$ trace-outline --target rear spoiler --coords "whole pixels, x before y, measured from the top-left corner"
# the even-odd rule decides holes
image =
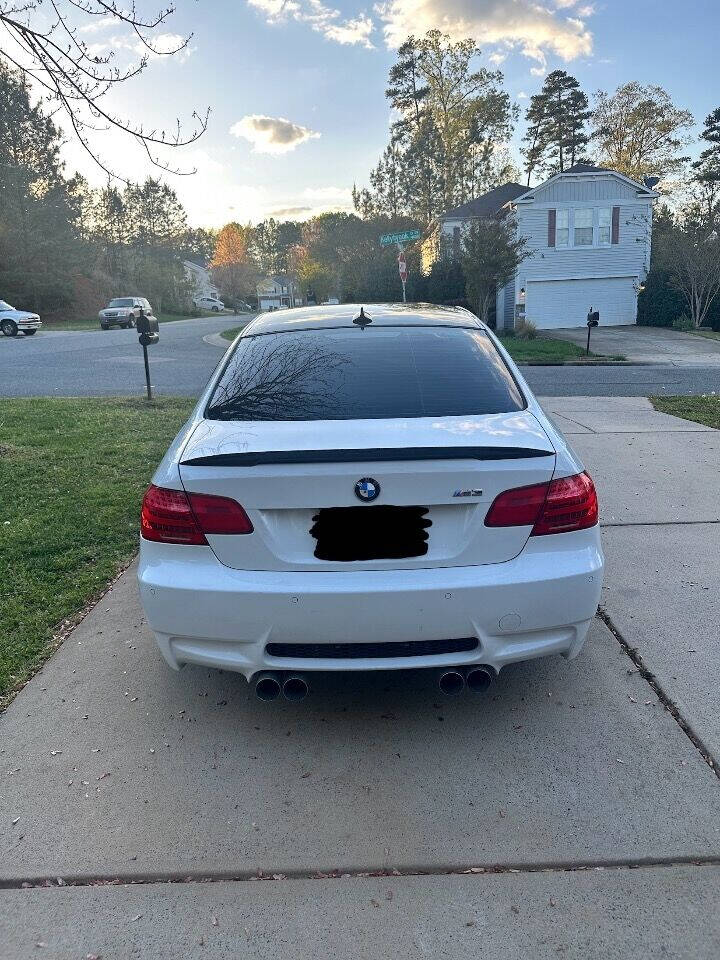
[[[350,449],[302,450],[225,453],[190,457],[181,461],[182,466],[236,466],[249,467],[272,464],[364,463],[372,462],[442,460],[464,460],[471,459],[484,461],[524,459],[555,456],[554,451],[522,447],[486,446],[481,447],[459,446],[452,447],[374,448]]]

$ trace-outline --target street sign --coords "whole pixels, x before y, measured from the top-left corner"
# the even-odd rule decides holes
[[[380,240],[381,245],[386,246],[396,244],[408,243],[413,241],[419,239],[421,235],[421,230],[413,229],[398,233],[381,235]]]
[[[405,281],[406,283],[408,273],[407,268],[407,264],[406,257],[404,252],[400,252],[398,256],[398,266],[400,278],[404,285]]]

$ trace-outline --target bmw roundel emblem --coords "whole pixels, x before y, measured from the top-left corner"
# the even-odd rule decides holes
[[[365,502],[370,502],[375,500],[380,494],[380,484],[372,478],[364,477],[355,483],[355,493],[358,498]]]

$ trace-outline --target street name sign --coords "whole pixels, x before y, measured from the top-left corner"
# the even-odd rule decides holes
[[[420,238],[421,234],[421,230],[413,229],[397,233],[381,235],[380,240],[381,245],[386,246],[396,244],[409,243]]]

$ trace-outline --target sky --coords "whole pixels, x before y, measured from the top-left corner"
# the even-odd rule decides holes
[[[560,67],[576,76],[587,94],[632,80],[664,85],[677,105],[691,110],[699,124],[720,102],[716,42],[720,31],[719,0],[539,0],[341,0],[326,5],[325,0],[175,0],[177,10],[157,32],[156,44],[172,49],[181,37],[193,34],[186,49],[172,57],[152,57],[144,73],[115,89],[108,103],[116,112],[148,127],[171,128],[177,119],[192,125],[192,111],[212,110],[207,131],[197,143],[171,153],[168,160],[195,175],[164,177],[179,194],[193,226],[217,227],[230,220],[256,222],[264,218],[303,219],[329,209],[351,209],[350,188],[366,184],[368,174],[387,143],[390,113],[384,94],[396,47],[407,35],[438,27],[457,39],[471,36],[482,50],[482,64],[504,71],[505,88],[524,113],[528,97],[539,90],[545,73]],[[124,136],[97,133],[92,144],[121,176],[138,181],[153,171],[138,146]],[[119,65],[135,56],[134,42],[113,24],[94,17],[82,36],[102,56],[112,49]],[[78,169],[96,186],[108,179],[70,138],[63,151],[68,173]],[[137,0],[138,11],[154,12],[153,0]],[[510,146],[517,162],[522,122]]]

